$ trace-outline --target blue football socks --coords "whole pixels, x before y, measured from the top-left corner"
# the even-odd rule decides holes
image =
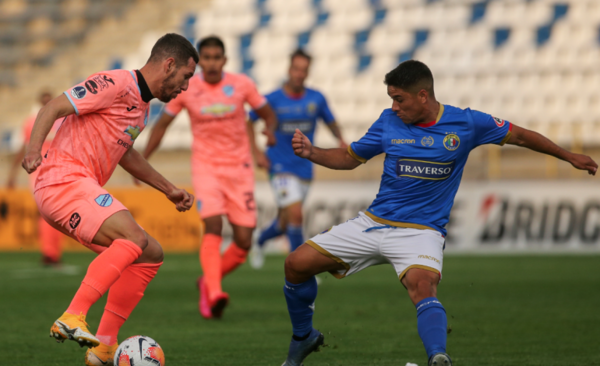
[[[290,244],[290,251],[292,252],[297,248],[304,243],[303,235],[302,230],[302,226],[297,226],[290,224],[288,224],[286,231],[287,236]]]
[[[258,244],[262,247],[266,241],[274,238],[279,236],[283,234],[283,232],[280,227],[278,218],[275,218],[273,222],[268,227],[263,230],[262,231],[260,235],[258,240]]]
[[[418,332],[421,338],[429,359],[430,357],[438,353],[446,353],[447,327],[447,320],[446,313],[444,308],[437,298],[433,297],[422,299],[416,306],[417,312]]]
[[[317,283],[314,276],[306,282],[298,284],[292,284],[286,280],[284,288],[284,292],[286,299],[288,310],[292,324],[294,338],[301,339],[307,336],[312,330],[312,319],[314,311],[314,304],[317,294]]]

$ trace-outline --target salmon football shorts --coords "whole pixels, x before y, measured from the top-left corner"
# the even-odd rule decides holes
[[[196,162],[192,161],[193,186],[197,201],[198,212],[202,218],[215,216],[226,215],[230,223],[240,226],[254,228],[257,221],[256,205],[254,199],[254,172],[251,164],[239,167],[221,166]]]
[[[69,235],[87,247],[96,252],[101,251],[105,248],[92,244],[93,239],[106,219],[117,212],[128,209],[104,189],[93,178],[84,178],[76,181],[48,186],[36,190],[34,194],[35,200],[42,216],[50,225]]]

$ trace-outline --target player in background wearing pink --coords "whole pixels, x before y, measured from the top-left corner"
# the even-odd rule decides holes
[[[38,234],[42,256],[42,264],[46,266],[55,266],[60,264],[62,252],[61,248],[62,234],[51,226],[40,216],[38,220]],[[22,130],[24,142],[20,150],[16,155],[10,170],[7,181],[7,189],[14,189],[16,181],[19,166],[25,154],[26,146],[29,142],[30,137],[37,114],[36,112],[26,119]],[[58,119],[54,124],[47,138],[42,147],[42,154],[46,153],[63,119]],[[49,92],[45,91],[39,95],[39,104],[43,107],[53,98]],[[29,187],[33,193],[35,181],[37,175],[34,171],[29,177]]]
[[[187,89],[198,60],[198,54],[188,40],[178,34],[167,34],[157,41],[145,66],[136,71],[116,70],[97,73],[50,102],[39,112],[22,165],[29,174],[39,169],[34,195],[40,212],[49,224],[78,241],[98,254],[89,267],[80,287],[66,311],[51,327],[50,336],[61,342],[67,339],[76,341],[82,346],[94,347],[86,353],[86,365],[112,365],[112,358],[117,347],[118,331],[141,299],[148,284],[154,277],[163,261],[163,252],[160,244],[140,227],[126,208],[102,187],[109,179],[118,164],[133,176],[160,191],[182,212],[191,209],[194,197],[184,190],[176,187],[151,167],[147,161],[131,146],[147,123],[149,104],[153,97],[168,102]],[[90,307],[110,288],[106,304],[96,337],[89,331],[85,318]],[[66,117],[46,155],[41,155],[42,145],[56,118]]]
[[[202,72],[190,79],[189,90],[167,105],[163,114],[153,129],[143,157],[148,158],[159,145],[168,126],[184,107],[189,113],[194,140],[192,148],[192,175],[194,192],[197,197],[197,206],[205,227],[200,252],[200,263],[204,273],[198,280],[200,294],[199,311],[204,318],[220,318],[229,300],[228,294],[222,291],[221,281],[223,277],[245,262],[251,243],[252,233],[256,225],[256,209],[254,199],[254,174],[249,134],[253,137],[252,127],[247,121],[244,104],[248,103],[265,122],[267,127],[265,131],[270,146],[276,143],[273,132],[276,127],[276,117],[265,98],[259,94],[253,82],[247,76],[240,74],[224,73],[223,68],[227,60],[223,42],[217,37],[212,36],[203,39],[197,44]],[[226,215],[233,229],[233,242],[221,256],[222,230],[222,215]],[[262,164],[267,160],[262,152],[254,150],[257,163]]]

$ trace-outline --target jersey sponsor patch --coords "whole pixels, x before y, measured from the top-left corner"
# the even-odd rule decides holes
[[[132,141],[135,141],[141,132],[141,130],[139,126],[134,126],[136,127],[131,126],[127,126],[129,127],[124,131],[127,135],[129,135]]]
[[[72,97],[79,100],[79,99],[83,99],[87,94],[87,91],[85,87],[81,86],[75,86],[71,91],[71,93]]]
[[[95,94],[108,88],[110,84],[115,85],[113,79],[109,78],[105,75],[97,75],[85,81],[85,87],[90,93]]]
[[[501,118],[493,117],[494,120],[498,127],[503,127],[505,123],[505,120],[499,119]]]
[[[458,136],[458,135],[452,133],[447,135],[446,135],[443,141],[443,143],[446,149],[450,151],[455,151],[460,145],[460,140]]]
[[[396,165],[397,177],[401,177],[421,179],[432,180],[444,180],[450,177],[455,168],[455,161],[447,162],[442,162],[444,163],[409,159],[399,159]]]
[[[421,140],[421,144],[426,147],[429,147],[433,145],[434,144],[434,140],[432,136],[424,136]]]
[[[113,200],[112,196],[109,194],[105,194],[98,196],[95,200],[95,201],[99,206],[103,207],[107,207],[111,205],[113,201]]]
[[[201,108],[201,114],[206,115],[211,115],[216,117],[220,117],[233,112],[237,109],[235,105],[230,105],[221,103],[217,103],[212,105]]]
[[[297,128],[303,133],[307,133],[313,129],[313,124],[311,121],[295,120],[297,121],[291,120],[279,123],[279,130],[283,133],[289,134],[293,134]]]

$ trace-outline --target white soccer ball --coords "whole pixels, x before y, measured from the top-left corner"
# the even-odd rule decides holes
[[[138,335],[128,338],[119,345],[114,357],[114,366],[165,366],[165,361],[164,352],[158,343],[150,337]]]

